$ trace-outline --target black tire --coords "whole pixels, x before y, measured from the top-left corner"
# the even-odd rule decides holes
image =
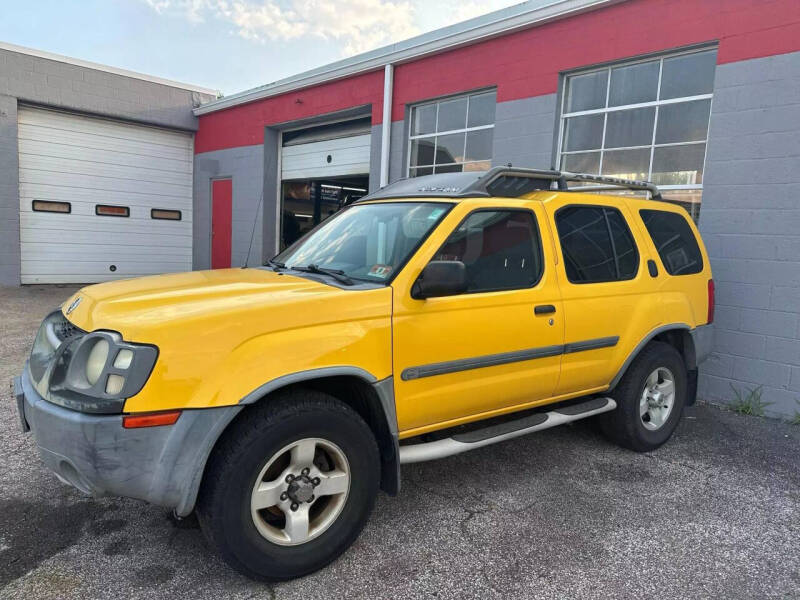
[[[372,431],[356,412],[337,399],[313,390],[295,390],[280,394],[250,409],[225,434],[211,456],[204,475],[197,505],[199,522],[208,541],[229,565],[246,576],[267,581],[284,580],[302,576],[317,570],[332,562],[355,541],[370,515],[379,484],[380,474],[379,451]],[[259,533],[251,516],[250,500],[255,480],[269,459],[289,444],[305,438],[321,438],[337,445],[346,456],[350,469],[350,487],[343,507],[333,523],[317,537],[299,545],[283,546],[270,541]]]
[[[669,344],[658,342],[650,342],[634,360],[619,383],[610,395],[618,404],[617,410],[602,414],[598,418],[601,429],[608,438],[619,445],[638,452],[648,452],[660,447],[670,438],[679,421],[686,401],[687,385],[687,375],[684,360],[677,350]],[[645,426],[640,415],[640,401],[648,376],[660,367],[668,369],[674,375],[675,391],[675,399],[670,413],[661,427],[655,430],[649,430]]]

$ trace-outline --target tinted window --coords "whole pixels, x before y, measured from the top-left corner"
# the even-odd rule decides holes
[[[435,255],[434,260],[463,261],[466,267],[468,284],[467,292],[525,288],[533,286],[540,278],[542,271],[541,249],[537,227],[532,213],[525,211],[476,211],[464,220]]]
[[[556,222],[568,279],[574,283],[593,283],[633,279],[638,269],[638,254],[633,238],[625,221],[620,212],[613,208],[594,206],[571,206],[560,209],[556,215]]]
[[[682,215],[665,211],[651,210],[641,210],[640,214],[658,252],[664,267],[670,275],[681,275],[699,273],[703,268],[703,259],[694,234],[686,220]]]

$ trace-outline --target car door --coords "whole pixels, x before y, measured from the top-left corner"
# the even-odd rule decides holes
[[[617,371],[642,338],[660,324],[662,308],[653,277],[649,274],[646,262],[649,256],[636,228],[630,226],[630,213],[624,201],[587,194],[577,200],[574,194],[566,194],[548,201],[547,210],[560,255],[557,271],[563,303],[565,326],[565,349],[560,380],[555,395],[593,392],[607,387]]]
[[[551,239],[541,237],[549,234],[541,204],[520,202],[510,206],[487,200],[468,200],[457,205],[393,283],[393,363],[398,424],[402,435],[408,436],[510,410],[551,397],[559,377],[564,328]],[[410,288],[430,260],[461,260],[466,266],[468,290],[460,295],[414,300]]]

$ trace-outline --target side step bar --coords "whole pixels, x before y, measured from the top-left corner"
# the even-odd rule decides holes
[[[563,407],[544,413],[535,413],[519,419],[464,433],[457,434],[451,437],[431,442],[400,446],[400,463],[404,464],[420,462],[447,457],[492,444],[607,412],[616,409],[616,402],[610,398],[594,398],[582,403]]]

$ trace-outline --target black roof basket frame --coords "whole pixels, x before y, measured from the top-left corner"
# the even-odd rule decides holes
[[[554,185],[559,191],[586,192],[626,189],[633,191],[647,191],[653,199],[662,199],[657,185],[649,182],[594,175],[560,171],[498,166],[484,172],[467,172],[425,176],[400,180],[360,199],[356,202],[390,198],[435,197],[464,198],[473,197],[519,197],[535,191],[552,190]],[[569,188],[568,182],[594,183],[594,185]]]

